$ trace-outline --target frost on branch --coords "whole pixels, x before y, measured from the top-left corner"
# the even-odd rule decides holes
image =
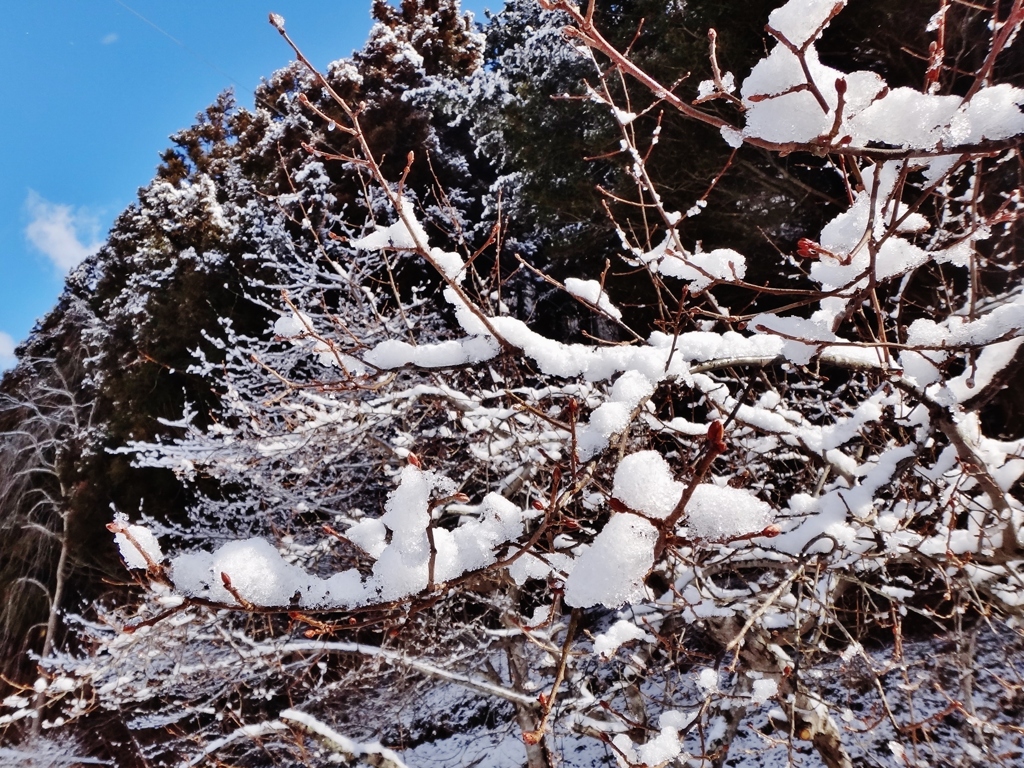
[[[227,604],[239,598],[254,606],[318,609],[352,608],[411,597],[471,571],[493,564],[496,549],[523,534],[523,512],[497,494],[489,494],[476,511],[478,519],[468,520],[454,530],[433,529],[431,496],[438,493],[447,497],[456,489],[448,478],[409,465],[402,471],[398,487],[389,497],[384,516],[354,524],[347,532],[349,537],[375,560],[372,572],[366,579],[355,569],[340,571],[327,578],[318,578],[285,559],[277,549],[262,537],[228,543],[211,552],[184,553],[170,560],[170,576],[175,588],[188,596]],[[151,533],[138,526],[131,526],[155,542]]]

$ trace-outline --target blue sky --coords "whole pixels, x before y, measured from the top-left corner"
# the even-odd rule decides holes
[[[13,347],[54,304],[68,268],[100,245],[115,216],[134,199],[137,188],[150,181],[171,133],[184,127],[225,88],[234,87],[239,103],[251,107],[251,94],[261,77],[288,63],[290,51],[266,20],[270,10],[285,16],[289,33],[319,67],[362,46],[371,25],[370,0],[111,0],[26,0],[4,4],[0,35],[0,103],[6,105],[0,127],[0,269],[0,369],[11,364]],[[500,7],[500,2],[463,1],[482,20],[485,7]]]

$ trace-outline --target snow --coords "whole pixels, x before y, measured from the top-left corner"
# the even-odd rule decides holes
[[[311,318],[304,313],[293,310],[289,315],[283,315],[275,321],[274,330],[275,334],[285,338],[291,338],[303,335],[309,333],[313,327]]]
[[[942,324],[926,318],[920,318],[911,323],[907,332],[908,346],[947,348],[955,348],[961,346],[975,346],[980,347],[1024,335],[1024,294],[1019,294],[1008,302],[994,308],[976,320],[968,321],[964,318],[955,316]]]
[[[367,518],[352,525],[345,533],[346,537],[375,559],[379,558],[387,545],[387,526],[378,518]]]
[[[536,362],[542,372],[551,375],[566,377],[576,376],[587,372],[598,359],[598,351],[592,347],[581,345],[570,345],[549,339],[533,331],[523,321],[510,317],[494,317],[490,322],[504,340],[521,349]]]
[[[637,116],[635,113],[623,111],[613,107],[613,113],[618,123],[623,126],[628,126],[635,120]]]
[[[625,456],[616,469],[612,495],[629,508],[652,518],[663,519],[671,513],[681,497],[684,485],[674,479],[673,473],[667,461],[657,451],[643,451]]]
[[[846,6],[846,0],[788,0],[790,1],[772,11],[768,19],[768,26],[782,35],[791,43],[798,48],[819,36],[827,21],[838,9]]]
[[[451,481],[432,472],[425,472],[409,464],[402,470],[399,487],[389,496],[381,521],[392,534],[391,542],[374,564],[372,584],[381,601],[389,601],[424,590],[428,586],[430,547],[426,531],[430,522],[429,501],[431,493],[437,488],[444,494],[455,491]]]
[[[659,766],[668,764],[682,754],[682,745],[678,730],[672,726],[664,726],[658,734],[643,744],[636,744],[625,734],[618,734],[611,739],[616,749],[615,753],[616,763],[623,768],[630,768],[634,766]]]
[[[381,369],[393,369],[409,365],[413,365],[425,368],[446,368],[481,362],[493,358],[499,351],[499,346],[494,339],[480,336],[459,340],[454,340],[414,346],[404,341],[393,339],[388,339],[378,344],[364,355],[363,361]]]
[[[495,559],[495,548],[505,542],[519,537],[523,533],[522,511],[511,502],[494,493],[490,493],[485,498],[479,510],[480,522],[464,524],[453,531],[435,529],[434,536],[437,552],[435,570],[435,580],[442,582],[452,579],[466,572],[479,569],[492,564]]]
[[[721,541],[762,531],[773,522],[774,515],[770,506],[757,498],[747,490],[707,483],[697,485],[686,507],[685,523],[690,535],[708,541]]]
[[[647,593],[643,581],[654,562],[654,549],[658,536],[657,531],[650,522],[633,514],[621,513],[614,515],[596,537],[592,545],[584,551],[565,584],[565,603],[573,607],[586,608],[598,605],[616,607],[624,603],[644,598]]]
[[[627,428],[630,422],[632,413],[641,403],[654,392],[654,384],[638,371],[626,371],[615,383],[608,399],[592,412],[588,423],[582,425],[577,428],[577,455],[581,461],[587,461],[606,448],[613,437]]]
[[[159,563],[163,561],[164,557],[158,540],[149,528],[139,525],[129,524],[126,516],[122,513],[117,513],[114,517],[115,524],[126,528],[134,543],[123,533],[115,533],[114,540],[127,567],[131,569],[144,569],[148,568],[147,556],[153,563]]]
[[[667,725],[661,720],[661,730],[656,736],[645,743],[636,747],[636,753],[640,764],[652,766],[659,765],[665,765],[682,754],[682,742],[680,734],[676,727],[672,725]]]
[[[729,282],[743,279],[746,271],[746,262],[745,257],[732,249],[724,248],[707,252],[681,253],[675,248],[671,237],[667,236],[663,243],[651,251],[641,256],[641,260],[648,264],[653,270],[663,275],[689,281],[692,292],[698,293],[706,289],[715,281]]]
[[[294,723],[324,739],[338,750],[346,757],[351,759],[366,758],[375,758],[366,762],[374,764],[385,764],[392,768],[406,768],[406,765],[395,751],[382,746],[379,742],[365,743],[356,742],[342,735],[313,716],[295,709],[286,709],[280,713],[279,718],[284,721]]]
[[[565,280],[564,284],[567,292],[594,306],[615,319],[621,319],[622,315],[620,310],[613,305],[599,283],[594,280],[584,280],[570,277]]]
[[[705,693],[715,693],[719,691],[720,679],[719,673],[715,669],[708,667],[704,667],[699,673],[696,683]]]
[[[400,474],[398,487],[390,494],[381,518],[367,518],[351,526],[344,535],[375,561],[370,578],[364,579],[356,569],[344,570],[322,579],[287,561],[279,550],[263,538],[230,541],[211,553],[197,552],[179,554],[170,562],[170,576],[176,588],[187,595],[231,604],[237,601],[223,583],[221,574],[227,575],[233,588],[244,601],[260,606],[352,607],[374,602],[395,600],[420,593],[429,586],[431,551],[427,528],[434,528],[434,583],[442,583],[470,571],[494,564],[497,547],[522,535],[524,513],[516,505],[494,493],[489,493],[475,510],[477,517],[468,519],[453,531],[433,527],[430,509],[431,495],[449,496],[456,489],[453,481],[443,476],[408,464]]]
[[[792,0],[771,13],[768,24],[799,49],[806,45],[803,55],[810,77],[828,108],[824,109],[807,85],[807,77],[797,55],[780,42],[752,70],[739,89],[746,108],[743,135],[783,144],[790,142],[809,143],[827,135],[834,123],[839,100],[835,84],[841,78],[845,84],[843,115],[835,138],[843,137],[849,147],[864,147],[874,144],[920,149],[973,144],[986,140],[1000,140],[1024,133],[1024,91],[1005,84],[983,87],[967,102],[956,96],[925,93],[904,86],[887,90],[885,81],[875,73],[864,71],[844,73],[821,64],[813,43],[833,9],[846,3],[829,0]],[[733,145],[730,135],[722,134]]]
[[[427,234],[413,212],[414,205],[407,198],[402,203],[402,210],[399,219],[393,224],[386,226],[377,225],[374,231],[351,242],[353,248],[370,251],[387,249],[406,250],[418,250],[426,246],[428,242]],[[443,256],[441,262],[450,270],[455,262],[448,256]],[[462,260],[456,255],[452,254],[457,259]]]
[[[960,97],[927,94],[905,87],[893,89],[850,121],[849,130],[862,141],[873,140],[896,146],[927,148],[936,146],[940,141],[954,145],[979,143],[984,140],[999,140],[1024,133],[1024,115],[1019,108],[1024,102],[1024,91],[1006,84],[980,89],[966,104]]]
[[[532,554],[525,554],[513,562],[508,568],[509,575],[516,584],[521,586],[531,579],[546,579],[552,576],[556,576],[560,573],[571,573],[576,563],[571,556],[560,553],[544,554],[543,559]]]
[[[806,365],[825,343],[836,341],[837,337],[826,323],[819,318],[806,319],[798,317],[783,317],[773,314],[762,314],[752,318],[748,327],[757,332],[774,333],[783,338],[781,354],[796,365]],[[806,343],[814,341],[822,343],[816,344]]]
[[[728,126],[723,126],[720,130],[720,134],[727,145],[734,149],[742,146],[743,142],[743,132]]]
[[[332,366],[344,365],[349,372],[359,375],[366,373],[361,361],[349,355],[338,352],[328,343],[320,337],[314,326],[312,318],[305,313],[291,308],[290,313],[281,316],[274,323],[274,334],[287,339],[295,346],[308,349],[310,353],[317,357],[321,365]]]
[[[465,269],[465,262],[459,254],[452,252],[447,252],[435,247],[430,249],[430,258],[440,269],[443,275],[455,282],[462,282],[465,278],[466,274]],[[426,242],[425,236],[422,242]]]
[[[754,704],[761,704],[778,695],[778,684],[775,679],[758,679],[753,681],[751,699]]]
[[[1022,516],[1012,492],[1024,472],[1024,440],[992,440],[966,402],[1004,376],[1024,341],[1024,291],[963,290],[978,254],[999,267],[1000,250],[974,247],[999,229],[970,211],[975,179],[968,165],[913,214],[905,204],[960,163],[960,155],[885,161],[848,154],[838,172],[850,186],[851,203],[818,232],[799,233],[812,293],[748,303],[746,256],[727,247],[704,252],[680,214],[665,211],[638,244],[623,233],[626,261],[665,279],[666,293],[701,294],[688,321],[707,331],[659,332],[630,344],[570,344],[539,332],[501,306],[493,318],[460,292],[469,273],[462,255],[431,246],[408,198],[385,222],[345,245],[341,282],[354,281],[380,249],[415,251],[438,270],[459,327],[445,327],[449,313],[432,314],[433,293],[396,301],[363,285],[362,305],[333,321],[315,310],[322,275],[305,286],[301,303],[316,318],[289,307],[274,325],[282,376],[303,368],[301,352],[368,377],[311,379],[270,408],[266,380],[241,393],[229,385],[227,418],[201,430],[188,418],[160,422],[190,435],[139,458],[183,474],[252,481],[276,526],[245,530],[236,511],[224,528],[232,537],[274,529],[276,539],[244,538],[171,558],[167,571],[181,595],[154,594],[152,606],[183,609],[163,626],[187,629],[199,612],[180,595],[290,609],[349,609],[407,600],[429,605],[465,587],[453,581],[517,554],[506,575],[524,591],[511,593],[502,573],[471,580],[474,598],[508,618],[502,628],[453,625],[454,651],[437,646],[438,663],[415,660],[389,646],[278,644],[233,633],[226,663],[206,633],[200,661],[172,657],[223,678],[271,659],[290,680],[313,674],[306,658],[289,667],[281,654],[355,653],[395,663],[528,709],[548,687],[568,620],[556,593],[564,581],[564,605],[587,610],[597,661],[581,638],[567,657],[569,679],[552,722],[552,743],[573,743],[586,728],[614,741],[620,760],[653,765],[675,760],[728,732],[724,712],[736,710],[761,754],[781,755],[789,745],[762,739],[758,720],[780,692],[787,652],[750,642],[721,669],[667,666],[649,648],[619,653],[628,642],[654,643],[682,624],[713,635],[746,623],[747,638],[791,636],[801,620],[827,612],[839,579],[885,597],[901,611],[916,592],[889,564],[934,557],[943,579],[963,578],[994,602],[1019,607],[1018,563],[984,564],[988,552],[1021,529]],[[776,44],[741,85],[743,129],[721,128],[722,139],[735,148],[749,139],[853,148],[878,145],[931,152],[1024,134],[1023,92],[1004,84],[981,87],[970,100],[888,86],[874,72],[841,72],[822,64],[812,44],[838,5],[832,0],[791,0],[771,14],[769,24],[804,53]],[[707,419],[728,417],[728,451],[694,489],[676,531],[662,530],[684,492],[687,467],[706,443]],[[633,743],[622,720],[595,717],[621,693],[617,680],[635,681],[652,726],[642,744]],[[346,750],[365,749],[310,714],[294,709],[223,738],[252,738],[297,724]],[[283,531],[310,511],[327,512],[358,552],[359,568],[321,576],[309,570],[353,555],[346,541]],[[915,274],[934,263],[949,271],[946,305],[916,307],[908,328],[899,313],[921,291]],[[876,283],[900,351],[874,344],[855,311]],[[568,276],[565,291],[611,317],[622,319],[600,281]],[[349,510],[365,472],[395,483],[389,495]],[[155,530],[122,522],[154,560],[162,558]],[[510,348],[518,350],[530,371],[480,366]],[[941,411],[979,466],[971,468],[935,421]],[[376,34],[392,38],[404,67],[423,64],[415,50],[381,25]],[[574,446],[561,409],[569,396],[582,405]],[[561,467],[564,508],[547,510],[553,467]],[[996,199],[986,188],[986,208],[1015,214],[1018,191]],[[427,445],[435,472],[397,462]],[[121,533],[118,543],[128,567],[145,568],[145,560]],[[92,689],[111,696],[132,679],[120,671]],[[296,183],[319,184],[324,170],[308,162],[295,176]],[[645,583],[653,569],[672,583],[657,599]],[[160,679],[135,671],[140,701]],[[812,712],[820,720],[847,701],[835,695]],[[819,649],[847,664],[868,662],[867,655]],[[678,534],[661,563],[653,558],[661,535]],[[361,350],[360,362],[335,349],[335,335]],[[565,763],[584,765],[611,758],[584,751]],[[811,688],[825,669],[816,663],[803,678]],[[632,124],[637,115],[616,109],[620,125]],[[704,81],[698,95],[715,97],[714,82]],[[504,735],[521,751],[511,719]],[[473,642],[477,630],[501,648]],[[424,742],[415,749],[430,762],[432,746]],[[696,216],[708,202],[700,199],[684,215]],[[998,489],[1008,494],[1010,509],[999,508]],[[815,556],[822,566],[794,571]],[[472,235],[480,222],[456,222]],[[536,548],[518,550],[537,531]],[[775,521],[779,537],[761,537]],[[853,724],[843,739],[861,739]]]
[[[617,650],[623,645],[634,640],[643,640],[650,643],[657,642],[655,637],[632,622],[624,619],[620,619],[605,631],[596,636],[594,640],[594,652],[607,659],[614,655]]]
[[[721,78],[721,83],[722,89],[720,90],[717,83],[713,80],[704,80],[699,83],[697,91],[697,97],[698,101],[705,100],[714,95],[722,92],[731,93],[736,89],[735,78],[732,72],[723,72]]]
[[[849,122],[850,130],[859,137],[869,137],[873,140],[896,146],[933,147],[943,136],[962,102],[959,97],[928,94],[906,87],[891,89],[883,98],[874,102]]]
[[[1024,104],[1024,90],[1003,83],[981,89],[965,104],[961,106],[951,122],[949,136],[955,142],[961,144],[979,143],[986,140],[996,141],[1019,135],[1024,133],[1024,113],[1020,112]]]
[[[807,90],[789,90],[807,83],[798,58],[781,44],[777,44],[765,59],[758,62],[741,85],[740,94],[746,108],[743,135],[780,143],[789,142],[811,142],[831,128],[833,117],[822,110],[814,95]],[[824,66],[818,60],[816,51],[812,46],[805,55],[811,75],[817,83],[828,84],[822,87],[824,97],[833,106],[838,98],[833,84],[843,73]]]
[[[999,341],[986,345],[975,359],[974,366],[955,378],[945,382],[957,402],[964,402],[992,383],[999,372],[1009,366],[1024,342],[1024,337],[1007,341]],[[919,380],[919,386],[925,387],[933,381],[923,382]],[[938,375],[938,371],[933,365],[932,370]],[[936,356],[941,353],[932,353]],[[901,354],[900,361],[904,360]],[[974,385],[969,387],[969,382]]]
[[[232,604],[237,602],[223,584],[221,574],[227,574],[232,586],[242,598],[256,605],[288,605],[297,592],[301,594],[306,575],[301,569],[286,562],[276,548],[262,538],[249,539],[227,542],[212,553],[197,552],[178,555],[170,561],[170,574],[176,588],[190,595]]]

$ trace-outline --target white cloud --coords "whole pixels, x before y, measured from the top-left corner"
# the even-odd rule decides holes
[[[111,32],[104,36],[101,40],[101,44],[105,45],[109,45],[115,43],[119,38],[118,34]]]
[[[7,333],[0,331],[0,371],[6,370],[13,367],[17,361],[14,352],[16,344],[12,337]]]
[[[49,202],[31,190],[26,201],[26,207],[31,219],[25,230],[26,237],[33,246],[47,256],[61,272],[66,272],[97,251],[103,242],[99,237],[99,223],[97,218],[80,209]]]

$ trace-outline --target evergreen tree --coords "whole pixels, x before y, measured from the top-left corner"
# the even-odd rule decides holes
[[[322,287],[309,294],[289,276],[296,264],[313,263],[337,276],[330,260],[344,258],[331,233],[355,237],[350,222],[368,209],[359,172],[310,156],[303,143],[343,152],[347,147],[296,103],[299,92],[315,103],[324,103],[320,88],[296,66],[275,74],[258,92],[256,112],[237,108],[230,93],[222,94],[190,127],[175,134],[153,181],[115,223],[102,250],[71,276],[60,303],[34,332],[21,356],[28,361],[4,379],[12,407],[6,411],[10,461],[21,462],[18,477],[43,476],[47,466],[33,469],[32,461],[54,462],[19,445],[19,426],[56,386],[47,373],[50,364],[63,373],[68,399],[88,404],[96,419],[84,442],[65,430],[48,444],[62,456],[59,475],[68,497],[30,481],[28,491],[11,488],[11,494],[44,494],[79,527],[69,539],[82,549],[69,561],[68,574],[76,589],[54,611],[97,599],[104,590],[100,575],[117,573],[117,554],[101,531],[112,510],[139,510],[168,524],[181,525],[197,491],[184,489],[171,471],[132,467],[131,457],[116,451],[130,441],[182,436],[181,414],[190,409],[198,426],[231,414],[221,402],[234,376],[253,363],[231,359],[232,344],[240,338],[264,336],[279,315],[281,289],[288,287],[301,302],[321,300]],[[455,188],[471,181],[454,145],[465,141],[412,95],[435,81],[466,77],[480,63],[480,41],[452,2],[410,3],[398,11],[380,2],[373,11],[378,20],[367,46],[354,60],[335,63],[331,81],[366,109],[378,128],[375,147],[389,169],[402,168],[409,150],[419,157],[408,182],[408,193],[427,204],[439,183]],[[25,649],[40,650],[44,632],[26,628],[47,623],[43,589],[30,589],[33,578],[51,590],[56,556],[36,556],[32,536],[64,540],[57,516],[33,530],[12,507],[4,534],[11,550],[27,554],[6,561],[0,583],[5,595],[2,644],[11,674],[31,668]],[[200,492],[228,503],[242,491],[207,481]],[[453,215],[447,201],[471,199],[463,194],[432,205],[447,232]],[[404,289],[425,278],[417,266]]]

